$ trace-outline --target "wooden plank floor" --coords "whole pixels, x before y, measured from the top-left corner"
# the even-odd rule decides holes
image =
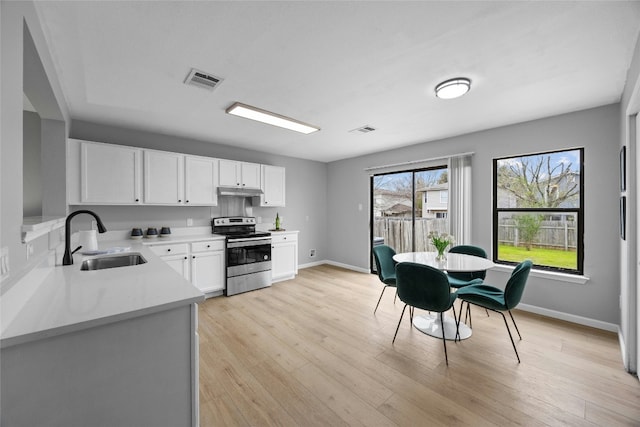
[[[473,336],[462,342],[448,342],[449,367],[445,363],[442,341],[425,335],[410,326],[407,309],[395,345],[391,343],[403,303],[393,301],[393,289],[387,289],[375,316],[373,310],[382,287],[376,276],[325,265],[302,270],[296,279],[276,284],[269,288],[230,297],[212,298],[200,305],[200,404],[201,426],[328,426],[361,425],[365,426],[510,425],[536,426],[557,425],[640,426],[640,382],[623,370],[617,335],[519,311],[513,312],[524,339],[516,343],[523,363],[518,364],[501,317],[494,313],[488,317],[483,310],[473,309]]]

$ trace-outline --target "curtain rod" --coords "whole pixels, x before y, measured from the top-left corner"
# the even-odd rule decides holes
[[[474,152],[465,152],[467,153],[462,153],[450,155],[431,158],[418,160],[409,161],[400,163],[385,165],[368,167],[363,170],[368,171],[393,167],[403,166],[421,163],[458,157],[467,156],[475,154]]]

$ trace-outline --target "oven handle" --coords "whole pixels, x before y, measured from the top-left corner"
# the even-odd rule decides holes
[[[262,237],[257,237],[253,238],[247,238],[236,240],[227,240],[227,248],[232,248],[246,246],[271,245],[271,239]]]

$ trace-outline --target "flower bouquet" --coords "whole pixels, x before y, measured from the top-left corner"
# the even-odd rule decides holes
[[[454,237],[446,233],[440,233],[433,231],[431,231],[428,236],[430,241],[436,249],[438,254],[436,257],[436,261],[441,261],[446,259],[445,252],[446,248],[450,245],[454,245],[455,241]]]

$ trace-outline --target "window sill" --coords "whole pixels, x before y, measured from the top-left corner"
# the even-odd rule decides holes
[[[584,284],[590,280],[590,278],[586,276],[555,272],[543,270],[536,269],[532,269],[529,276],[535,277],[539,277],[545,279],[578,284]],[[491,270],[502,272],[511,273],[516,266],[498,264]]]

